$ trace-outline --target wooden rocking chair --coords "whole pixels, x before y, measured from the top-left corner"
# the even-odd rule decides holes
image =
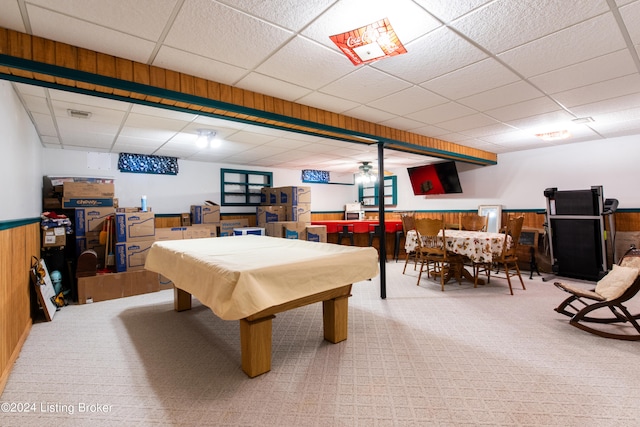
[[[560,289],[571,294],[554,310],[560,313],[570,317],[570,324],[585,331],[607,338],[636,341],[640,339],[640,326],[638,322],[640,314],[631,314],[624,303],[634,297],[640,290],[640,249],[631,248],[621,259],[618,265],[614,265],[612,270],[600,280],[592,291],[559,282],[553,283]],[[603,308],[607,314],[593,315],[595,311]],[[573,303],[581,303],[579,307],[574,306]],[[607,308],[613,315],[609,314]]]

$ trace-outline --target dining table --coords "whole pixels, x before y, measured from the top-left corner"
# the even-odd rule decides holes
[[[447,250],[460,255],[468,259],[474,263],[480,263],[489,264],[493,262],[494,258],[499,257],[502,252],[505,240],[505,234],[503,233],[448,229],[440,231],[440,235],[444,232]],[[416,230],[408,230],[405,241],[405,251],[408,253],[414,252],[417,248],[418,244],[418,236]],[[454,276],[459,279],[464,278],[475,283],[475,276],[464,267],[460,269],[456,269]],[[512,241],[511,236],[507,236],[507,247],[511,247]],[[478,278],[478,284],[485,284],[482,280]]]

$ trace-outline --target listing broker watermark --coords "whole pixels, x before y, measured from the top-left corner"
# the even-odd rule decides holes
[[[34,413],[43,414],[43,413],[68,415],[94,413],[97,414],[104,414],[111,413],[113,409],[113,405],[93,402],[79,402],[75,404],[62,403],[58,402],[0,402],[0,413]]]

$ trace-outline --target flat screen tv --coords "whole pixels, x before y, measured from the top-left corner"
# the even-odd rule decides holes
[[[452,161],[438,163],[415,167],[408,168],[408,172],[414,194],[417,195],[432,195],[443,194],[462,193],[462,189],[460,183],[455,161]]]

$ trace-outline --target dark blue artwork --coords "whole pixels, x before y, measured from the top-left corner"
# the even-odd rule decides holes
[[[330,174],[328,171],[314,170],[302,170],[302,182],[311,183],[329,183],[330,178]]]
[[[120,152],[118,163],[118,169],[122,172],[154,174],[177,175],[178,173],[178,159],[174,157],[121,153]]]

